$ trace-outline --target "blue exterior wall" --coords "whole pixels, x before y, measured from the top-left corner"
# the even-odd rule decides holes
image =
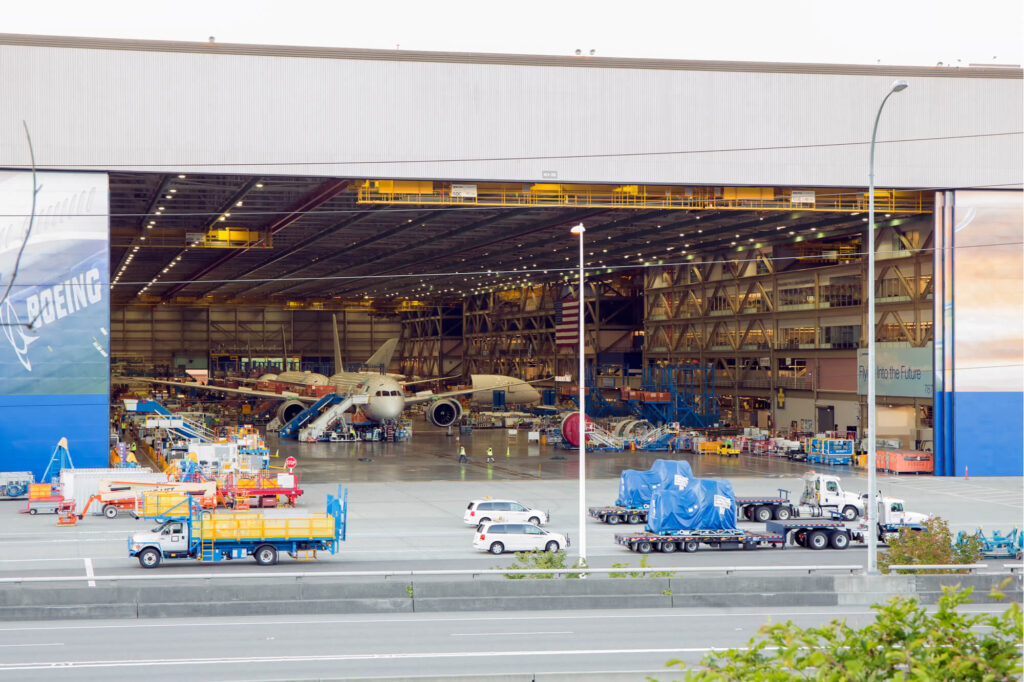
[[[36,208],[32,211],[32,174],[27,172],[0,172],[0,283],[0,296],[6,288],[23,245],[24,249],[8,296],[0,301],[0,471],[32,471],[39,481],[60,438],[67,438],[69,452],[76,467],[107,467],[109,444],[109,192],[106,174],[42,172],[36,178]]]

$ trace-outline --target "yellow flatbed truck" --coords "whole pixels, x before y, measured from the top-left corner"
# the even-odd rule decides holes
[[[277,564],[279,553],[284,552],[297,559],[314,558],[317,551],[327,551],[334,554],[345,537],[347,518],[347,491],[339,487],[338,496],[328,495],[325,512],[297,515],[284,512],[247,512],[217,513],[202,509],[191,495],[149,490],[143,494],[140,516],[157,520],[160,524],[149,531],[133,534],[128,541],[130,556],[136,557],[143,568],[156,568],[165,559],[190,559],[206,562],[215,562],[252,556],[259,565]]]

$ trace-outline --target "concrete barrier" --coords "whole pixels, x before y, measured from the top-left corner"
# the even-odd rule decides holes
[[[658,608],[871,605],[898,595],[917,596],[924,604],[934,604],[941,595],[943,585],[973,586],[975,603],[990,603],[989,590],[1003,581],[1006,575],[774,576],[734,575],[636,578],[538,579],[506,580],[343,581],[329,580],[232,584],[198,581],[154,585],[130,583],[52,587],[9,585],[0,588],[0,620],[110,618],[130,618],[423,612],[569,610],[603,608]],[[1003,589],[1009,600],[1021,600],[1021,581],[1018,575]]]

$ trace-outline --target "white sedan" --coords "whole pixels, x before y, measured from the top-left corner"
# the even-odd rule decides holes
[[[478,499],[470,502],[464,514],[464,522],[468,525],[476,526],[480,524],[493,521],[518,522],[524,522],[536,525],[542,525],[549,522],[549,512],[531,508],[516,501],[504,499]]]
[[[542,529],[532,524],[496,522],[481,524],[474,536],[473,547],[494,554],[500,554],[504,552],[531,551],[544,550],[542,551],[556,552],[569,546],[569,539],[565,535]]]

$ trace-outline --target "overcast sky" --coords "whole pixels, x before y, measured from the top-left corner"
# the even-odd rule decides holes
[[[446,51],[463,51],[571,55],[577,49],[600,56],[692,59],[923,65],[980,63],[1021,64],[1024,60],[1024,4],[1018,0],[897,0],[839,3],[822,0],[754,1],[750,0],[605,2],[600,0],[490,2],[486,0],[426,2],[422,0],[349,1],[277,0],[182,0],[152,4],[136,0],[39,0],[5,4],[0,31],[11,33],[201,41],[213,36],[220,42]]]

